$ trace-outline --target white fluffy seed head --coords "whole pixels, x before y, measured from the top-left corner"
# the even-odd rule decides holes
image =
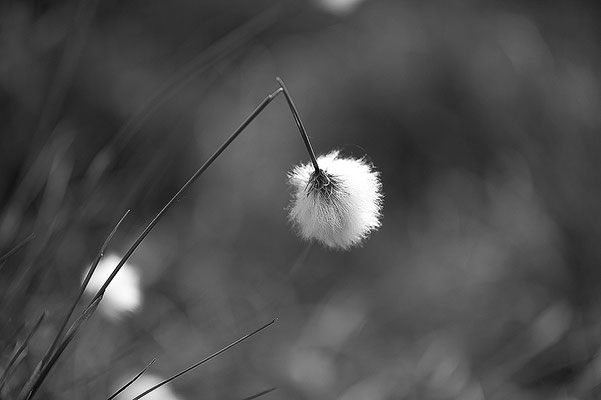
[[[379,173],[374,170],[372,165],[361,159],[346,158],[340,157],[337,150],[321,156],[317,160],[321,171],[317,174],[311,162],[296,167],[287,175],[294,192],[289,211],[289,217],[298,230],[301,237],[307,240],[316,240],[328,247],[338,249],[346,249],[359,244],[373,231],[381,225],[380,221],[383,198]]]

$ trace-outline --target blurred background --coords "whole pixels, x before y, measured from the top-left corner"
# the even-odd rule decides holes
[[[111,293],[58,362],[37,396],[46,399],[105,399],[155,357],[157,361],[125,400],[278,316],[276,325],[169,385],[157,398],[166,399],[241,399],[276,386],[265,398],[366,400],[393,399],[593,399],[601,397],[601,251],[601,188],[600,7],[591,1],[399,1],[359,0],[272,1],[64,1],[3,1],[0,6],[0,256],[35,233],[35,237],[0,263],[0,374],[42,311],[48,312],[1,392],[0,398],[14,398],[49,345],[104,239],[128,208],[131,212],[111,242],[103,267],[119,259],[162,206],[267,94],[277,89],[276,76],[283,77],[296,103],[318,154],[339,148],[346,156],[367,157],[381,173],[385,197],[383,225],[362,247],[339,253],[300,241],[286,218],[290,193],[285,174],[307,156],[283,96],[275,100],[175,205],[133,255]]]

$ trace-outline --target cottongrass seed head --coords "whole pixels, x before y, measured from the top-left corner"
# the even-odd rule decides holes
[[[379,173],[374,170],[372,165],[362,159],[346,158],[340,157],[337,150],[317,158],[320,170],[317,174],[312,164],[308,163],[296,167],[287,175],[294,192],[289,211],[289,217],[298,230],[301,237],[307,240],[317,240],[327,247],[344,250],[359,244],[373,231],[381,225],[380,221],[383,198]]]

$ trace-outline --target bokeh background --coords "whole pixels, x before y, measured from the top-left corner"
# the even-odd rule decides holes
[[[128,313],[96,312],[51,372],[37,397],[47,399],[104,399],[155,357],[142,386],[173,374],[277,316],[279,321],[266,331],[169,385],[158,399],[240,399],[276,386],[265,398],[369,400],[390,399],[594,399],[601,395],[601,251],[601,186],[600,7],[591,1],[405,1],[353,0],[277,1],[81,1],[4,1],[0,8],[0,255],[35,232],[35,237],[3,262],[0,271],[0,373],[42,310],[48,312],[0,396],[14,398],[49,344],[78,289],[82,276],[115,223],[130,208],[131,212],[110,244],[109,254],[120,257],[159,209],[263,98],[277,88],[275,76],[284,78],[319,154],[338,148],[347,156],[366,157],[380,170],[385,196],[383,226],[361,247],[341,253],[299,241],[287,219],[287,171],[308,158],[283,97],[276,99],[165,216],[130,259],[131,277],[113,295],[135,297]]]

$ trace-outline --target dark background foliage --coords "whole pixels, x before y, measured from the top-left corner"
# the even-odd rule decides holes
[[[283,97],[274,101],[162,220],[130,260],[140,273],[145,302],[140,310],[116,321],[95,315],[48,377],[39,398],[103,398],[155,356],[154,375],[170,375],[274,317],[280,317],[275,327],[172,384],[181,398],[237,399],[276,385],[272,399],[595,399],[601,379],[600,347],[600,164],[599,7],[590,1],[365,1],[346,13],[331,7],[334,2],[250,1],[5,1],[0,4],[0,249],[2,255],[34,231],[36,237],[0,267],[0,372],[14,349],[13,334],[24,323],[29,327],[43,309],[49,312],[3,395],[11,399],[39,360],[75,294],[82,275],[112,227],[128,208],[133,210],[111,244],[111,251],[122,255],[148,221],[256,105],[277,87],[275,76],[281,76],[292,93],[318,153],[339,149],[348,156],[367,157],[381,172],[385,196],[383,226],[360,248],[340,253],[301,243],[287,222],[287,170],[307,157]]]

